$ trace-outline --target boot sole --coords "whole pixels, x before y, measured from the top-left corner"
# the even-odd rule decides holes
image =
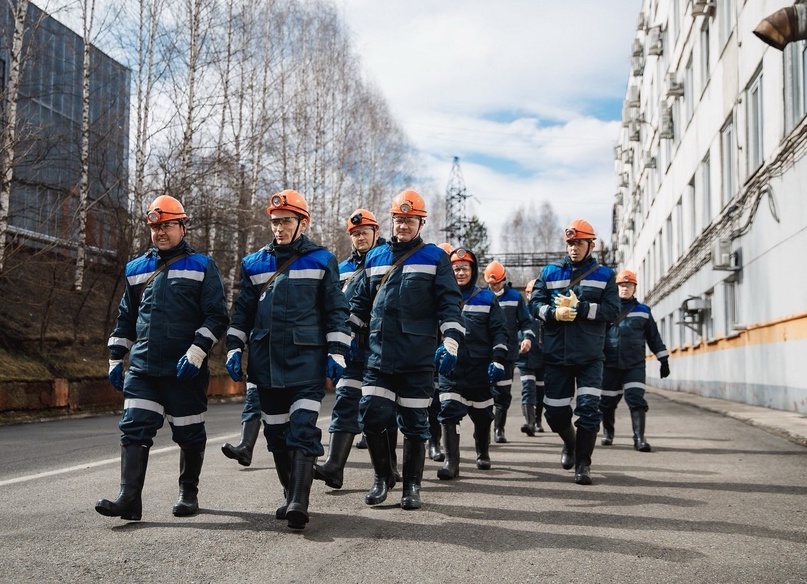
[[[449,471],[444,471],[444,469],[438,469],[437,475],[440,480],[451,480],[455,478],[459,477],[459,470],[456,471],[456,473],[452,473]]]
[[[306,524],[309,522],[309,517],[306,511],[294,508],[294,504],[291,504],[287,510],[284,518],[288,521],[288,527],[292,529],[304,529]]]
[[[251,458],[248,459],[230,450],[226,449],[226,447],[222,446],[221,451],[227,458],[235,460],[241,465],[247,467],[251,465]]]
[[[118,511],[113,509],[109,509],[105,506],[95,505],[95,510],[100,514],[107,517],[119,517],[124,520],[131,521],[140,521],[142,517],[142,512],[139,513],[130,511]]]

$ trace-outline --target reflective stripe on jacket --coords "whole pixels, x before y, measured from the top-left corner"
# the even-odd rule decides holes
[[[667,358],[668,352],[660,335],[649,306],[638,302],[635,298],[622,301],[620,313],[626,315],[616,324],[608,327],[605,348],[606,366],[624,369],[628,369],[644,366],[646,353],[645,344],[649,346],[651,350],[659,360]]]

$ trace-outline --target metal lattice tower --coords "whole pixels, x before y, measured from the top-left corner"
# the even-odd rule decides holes
[[[460,165],[459,158],[455,156],[453,162],[446,191],[446,209],[445,226],[443,230],[446,234],[446,241],[455,247],[463,244],[462,239],[465,228],[468,223],[465,212],[465,200],[470,196],[467,192],[461,170]]]

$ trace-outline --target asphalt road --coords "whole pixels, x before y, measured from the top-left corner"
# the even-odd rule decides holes
[[[423,487],[424,509],[405,512],[398,507],[401,487],[396,487],[385,505],[369,508],[362,500],[372,476],[367,451],[352,450],[343,490],[334,491],[315,481],[311,499],[311,523],[299,533],[273,518],[282,493],[266,448],[257,448],[252,467],[244,468],[220,454],[220,443],[237,438],[241,403],[212,404],[207,416],[209,446],[200,486],[201,513],[192,518],[173,518],[179,455],[165,426],[154,445],[146,479],[143,521],[130,523],[96,514],[93,507],[96,498],[116,496],[119,479],[117,416],[103,416],[0,427],[0,582],[306,582],[337,583],[453,582],[674,583],[722,582],[807,583],[807,448],[728,417],[651,395],[647,437],[655,452],[639,453],[632,449],[627,408],[618,409],[616,445],[594,450],[592,486],[579,486],[559,465],[560,441],[553,433],[530,438],[519,432],[521,417],[512,409],[507,432],[510,444],[491,446],[492,471],[477,471],[470,424],[463,424],[461,477],[454,481],[437,481],[438,463],[427,461]],[[326,430],[331,396],[322,409],[321,426]]]

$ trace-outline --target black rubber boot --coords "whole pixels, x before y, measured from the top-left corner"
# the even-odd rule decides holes
[[[489,454],[490,436],[490,422],[483,424],[474,424],[474,438],[477,456],[476,465],[479,470],[488,470],[492,467]]]
[[[634,433],[633,437],[634,443],[634,447],[637,451],[646,452],[651,452],[651,445],[645,441],[644,433],[645,433],[646,412],[641,410],[631,410],[631,419]]]
[[[325,462],[321,465],[314,466],[314,478],[325,482],[327,486],[336,489],[340,489],[343,485],[343,473],[346,462],[349,456],[354,437],[354,434],[345,432],[335,432],[330,435],[330,440],[328,456]]]
[[[397,449],[398,431],[397,426],[387,428],[387,437],[390,454],[390,463],[393,475],[393,486],[396,483],[401,481],[401,476],[398,471]]]
[[[602,420],[603,433],[601,443],[604,446],[612,445],[614,436],[615,426],[615,408],[607,408],[602,410],[603,419]]]
[[[100,499],[95,505],[95,510],[100,514],[111,517],[120,517],[125,520],[136,521],[142,520],[142,501],[141,497],[147,466],[149,454],[149,447],[141,444],[129,444],[121,447],[121,478],[119,494],[115,500]]]
[[[366,435],[362,434],[359,441],[354,446],[358,449],[367,449],[368,447],[366,439]]]
[[[285,516],[288,522],[288,527],[294,529],[303,529],[309,521],[308,511],[310,492],[314,476],[314,466],[317,456],[307,456],[299,450],[293,452],[290,480],[290,492],[288,505]]]
[[[460,436],[457,424],[443,424],[442,429],[443,441],[445,453],[445,462],[442,468],[438,469],[437,474],[438,478],[442,480],[450,480],[459,476],[459,450]]]
[[[429,452],[428,454],[430,459],[437,462],[443,462],[445,459],[445,455],[441,449],[442,429],[439,423],[430,424],[431,439],[429,441]]]
[[[597,432],[582,428],[578,428],[576,437],[575,466],[575,483],[582,485],[589,485],[593,483],[590,474],[591,457],[596,443]]]
[[[273,453],[276,471],[280,482],[283,488],[284,503],[277,508],[275,516],[277,520],[282,520],[286,518],[287,508],[289,503],[290,493],[290,478],[292,462],[292,454],[291,450],[278,453]]]
[[[234,446],[229,443],[225,443],[221,448],[224,455],[231,459],[235,459],[241,466],[250,466],[254,449],[262,424],[261,418],[254,418],[242,423],[241,437],[239,444]]]
[[[384,502],[387,498],[388,490],[395,485],[393,470],[391,466],[389,444],[385,429],[381,434],[365,433],[369,453],[374,470],[374,483],[368,492],[365,497],[365,503],[369,505],[376,505]]]
[[[561,455],[561,467],[567,470],[573,468],[575,461],[575,441],[576,439],[574,426],[570,424],[568,427],[558,433],[564,444]]]
[[[405,510],[412,510],[421,508],[421,498],[420,494],[422,477],[425,460],[425,441],[416,441],[404,438],[403,449],[403,491],[401,501],[401,508]]]
[[[204,450],[195,450],[181,449],[180,462],[179,491],[179,497],[172,510],[173,515],[178,517],[189,516],[196,514],[198,510],[198,484],[204,458]]]
[[[494,415],[494,441],[497,443],[507,443],[508,441],[505,436],[504,430],[507,416],[507,411],[496,407]]]
[[[535,407],[535,427],[536,433],[544,433],[544,429],[542,425],[543,405],[539,400]]]
[[[531,404],[522,404],[522,412],[526,421],[521,427],[521,431],[531,437],[535,435],[536,431],[535,420],[535,405]]]

